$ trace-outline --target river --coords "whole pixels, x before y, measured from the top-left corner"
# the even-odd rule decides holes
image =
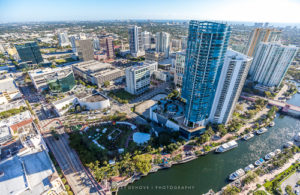
[[[283,144],[291,140],[296,133],[300,131],[300,120],[287,116],[282,116],[282,115],[275,118],[274,122],[277,124],[273,127],[268,127],[268,131],[264,134],[253,138],[247,141],[238,141],[239,147],[232,150],[221,154],[218,154],[211,152],[205,156],[202,156],[195,160],[184,164],[172,166],[172,168],[159,171],[148,175],[122,189],[119,190],[118,195],[197,195],[205,193],[212,189],[218,191],[229,182],[227,180],[229,174],[240,168],[244,168],[249,164],[254,162],[261,157],[263,157],[268,153],[282,147]],[[295,94],[288,102],[292,104],[300,106],[300,94]],[[179,186],[183,189],[173,189]]]

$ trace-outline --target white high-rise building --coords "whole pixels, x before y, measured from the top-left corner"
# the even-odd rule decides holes
[[[67,33],[60,33],[58,34],[59,46],[62,47],[69,46],[70,44],[70,43]]]
[[[95,50],[100,50],[100,40],[98,38],[94,38],[93,41],[93,46]]]
[[[239,97],[245,81],[249,70],[252,59],[241,53],[231,50],[227,50],[226,53],[220,77],[219,78],[218,85],[214,99],[214,102],[211,111],[209,121],[215,123],[221,123],[226,124],[231,117],[235,108],[236,103]]]
[[[76,45],[76,42],[75,44],[76,40],[80,40],[80,38],[76,36],[71,36],[70,39],[72,50],[75,55],[78,55]]]
[[[125,72],[126,78],[126,85],[125,90],[130,93],[133,94],[140,94],[147,90],[149,88],[150,84],[150,80],[151,76],[157,69],[158,63],[156,62],[149,61],[145,61],[142,65],[138,66],[134,66],[132,67],[126,68]]]
[[[145,31],[143,32],[142,33],[142,39],[144,47],[144,51],[145,50],[151,49],[151,33],[146,31]]]
[[[256,52],[260,42],[276,42],[280,40],[281,34],[282,32],[275,29],[261,28],[255,28],[250,34],[248,42],[245,48],[244,49],[243,53],[251,57],[255,55],[255,51]]]
[[[142,37],[141,27],[135,26],[131,26],[130,28],[129,26],[128,32],[129,38],[129,42],[130,52],[133,57],[137,57],[143,55],[144,55],[144,49]]]
[[[176,86],[182,86],[182,81],[184,73],[185,61],[185,52],[177,52],[176,55],[175,64],[174,62],[175,71],[174,78],[174,82]]]
[[[133,94],[139,94],[143,92],[149,88],[150,84],[150,70],[149,70],[147,65],[142,65],[144,66],[136,66],[128,68],[125,70],[126,80],[126,86],[125,90],[130,93]]]
[[[156,35],[156,52],[163,52],[165,53],[165,57],[167,58],[169,57],[170,45],[170,37],[169,33],[163,32],[157,32]]]
[[[299,49],[295,46],[291,45],[287,46],[277,43],[260,43],[254,57],[253,62],[250,69],[249,74],[252,80],[262,85],[269,87],[275,87],[279,86],[296,54]]]

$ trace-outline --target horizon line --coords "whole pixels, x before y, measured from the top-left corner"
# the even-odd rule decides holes
[[[264,21],[266,22],[256,21],[247,21],[229,20],[222,20],[204,19],[141,19],[143,18],[139,19],[97,19],[79,20],[67,20],[69,19],[63,20],[51,20],[29,21],[18,21],[4,22],[0,22],[0,24],[15,24],[34,23],[38,23],[57,22],[92,22],[111,21],[189,21],[193,20],[206,21],[214,21],[227,22],[252,23],[260,23],[279,24],[300,24],[300,22],[272,22]]]

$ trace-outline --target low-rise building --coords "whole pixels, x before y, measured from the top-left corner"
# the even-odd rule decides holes
[[[64,66],[66,67],[62,67],[51,69],[53,68],[40,69],[32,70],[34,71],[29,71],[28,73],[33,83],[35,88],[39,91],[42,91],[49,88],[53,93],[61,92],[65,92],[71,90],[76,84],[72,68],[71,66]]]
[[[4,144],[12,139],[12,136],[11,131],[9,126],[5,125],[1,126],[0,127],[0,145]]]
[[[31,128],[26,128],[29,126],[31,127],[31,124],[33,121],[31,113],[27,110],[28,111],[25,111],[0,121],[0,145],[5,145],[6,143],[7,142],[13,139],[13,136],[16,136],[20,134],[24,134]]]
[[[154,75],[155,79],[160,80],[166,82],[170,80],[171,76],[169,72],[165,71],[154,71]]]
[[[9,102],[12,100],[18,99],[22,97],[22,95],[19,90],[15,83],[13,78],[7,74],[0,76],[0,104],[4,104]]]
[[[69,109],[73,106],[79,105],[87,110],[99,110],[107,108],[111,107],[110,106],[110,102],[108,98],[102,94],[97,92],[98,93],[92,93],[88,91],[82,91],[74,95],[70,96],[52,103],[54,109],[57,115],[60,116],[64,115]]]
[[[146,50],[145,53],[145,60],[154,61],[158,62],[164,60],[165,58],[165,54],[162,52],[157,52],[154,50]]]
[[[74,74],[79,77],[85,80],[86,81],[96,85],[100,88],[104,82],[107,81],[112,81],[119,78],[124,76],[124,71],[114,67],[110,64],[106,63],[102,63],[94,60],[90,60],[92,61],[81,62],[73,65]]]

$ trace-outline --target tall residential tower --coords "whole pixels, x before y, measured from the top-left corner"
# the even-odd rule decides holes
[[[247,44],[245,49],[243,53],[247,55],[248,56],[254,56],[255,52],[256,51],[258,47],[260,42],[276,42],[280,40],[281,33],[282,32],[275,29],[255,28],[251,33]]]
[[[58,34],[59,46],[62,47],[69,46],[70,44],[69,37],[68,39],[68,34],[66,33],[60,33]]]
[[[252,60],[252,58],[235,51],[231,50],[227,50],[219,81],[211,113],[210,112],[210,117],[209,121],[213,123],[221,123],[226,124],[230,119],[235,108],[236,103],[239,97],[245,82]]]
[[[144,49],[143,42],[142,38],[141,27],[135,26],[131,26],[130,28],[129,26],[128,32],[129,38],[129,42],[130,52],[133,57],[137,57],[143,55],[144,55]]]
[[[142,32],[142,40],[144,47],[145,52],[146,50],[151,49],[151,33],[146,31]]]
[[[204,125],[209,117],[212,107],[224,60],[224,58],[228,45],[231,29],[227,24],[214,22],[202,21],[197,21],[191,20],[189,26],[189,31],[186,54],[186,58],[183,84],[182,91],[182,97],[186,100],[185,115],[185,119],[184,123],[189,126]]]
[[[165,32],[157,32],[156,35],[156,52],[162,52],[164,53],[166,58],[170,57],[169,56],[170,48],[170,34]]]
[[[105,41],[106,43],[106,53],[108,58],[113,59],[115,54],[114,53],[113,38],[111,37],[107,37]]]
[[[269,87],[275,87],[279,86],[283,78],[295,56],[298,50],[297,46],[287,46],[277,43],[260,43],[257,51],[255,54],[249,73],[251,79],[256,82],[262,85]]]

